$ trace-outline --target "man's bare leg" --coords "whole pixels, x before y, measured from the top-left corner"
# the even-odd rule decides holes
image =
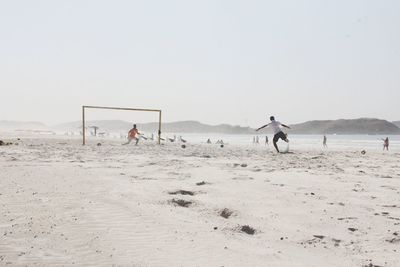
[[[130,144],[130,143],[132,139],[128,139],[128,142],[122,144],[122,145],[126,145]]]
[[[279,148],[278,150],[277,142],[275,141],[273,141],[273,144],[277,152],[279,153]]]

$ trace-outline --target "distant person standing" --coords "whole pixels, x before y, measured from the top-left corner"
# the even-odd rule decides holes
[[[327,138],[325,134],[323,137],[323,147],[326,148],[327,148]]]
[[[277,152],[279,153],[279,149],[277,145],[278,140],[281,139],[285,141],[285,142],[289,142],[289,141],[286,134],[282,132],[281,127],[281,126],[286,128],[290,129],[290,127],[275,120],[274,116],[271,116],[270,119],[271,122],[257,129],[256,131],[258,131],[268,126],[271,126],[272,129],[274,134],[273,140],[273,144]]]
[[[259,144],[259,136],[256,136],[256,144]]]
[[[386,139],[382,139],[384,142],[383,146],[383,150],[385,150],[385,148],[388,152],[389,146],[389,139],[387,136]]]
[[[269,143],[268,136],[265,136],[265,146],[269,146]]]
[[[138,145],[139,139],[137,136],[140,135],[136,126],[136,124],[134,124],[132,129],[128,132],[128,142],[123,144],[124,145],[130,144],[131,141],[134,140],[136,141],[135,145]]]

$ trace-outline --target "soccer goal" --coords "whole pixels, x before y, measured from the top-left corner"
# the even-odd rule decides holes
[[[82,127],[83,145],[87,144],[86,143],[86,132],[85,113],[86,109],[94,109],[113,110],[136,111],[143,112],[156,112],[159,114],[159,118],[158,125],[159,126],[158,133],[158,144],[162,143],[161,142],[161,127],[162,111],[157,109],[148,109],[128,108],[114,107],[94,106],[82,106]]]

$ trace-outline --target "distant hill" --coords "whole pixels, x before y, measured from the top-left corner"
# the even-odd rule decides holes
[[[400,127],[395,125],[394,123],[400,124],[400,122],[396,122],[392,123],[385,120],[364,118],[359,119],[323,120],[310,121],[298,124],[290,125],[292,129],[287,132],[291,134],[384,134],[400,134]],[[162,123],[162,132],[167,133],[209,133],[232,134],[256,134],[255,130],[249,127],[234,126],[226,124],[214,125],[209,125],[194,121],[182,121],[178,122]],[[59,132],[63,132],[72,131],[77,132],[81,130],[81,121],[69,122],[50,127],[42,123],[36,122],[0,121],[0,131],[5,130],[51,130]],[[95,120],[86,122],[86,126],[97,126],[99,132],[126,132],[132,127],[132,123],[120,120]],[[138,123],[139,131],[148,132],[158,132],[158,123]],[[257,134],[271,133],[271,129],[268,127]]]
[[[400,128],[392,123],[385,120],[364,118],[358,119],[350,119],[310,121],[298,124],[291,125],[292,129],[287,132],[294,134],[381,134],[400,134]],[[209,125],[194,121],[179,121],[181,122],[162,123],[162,132],[175,133],[210,133],[233,134],[256,134],[255,129],[248,127],[234,126],[226,124],[214,125]],[[133,126],[130,122],[114,120],[103,120],[101,121],[90,121],[86,122],[86,126],[99,126],[99,131],[120,132],[125,132]],[[157,132],[158,128],[158,123],[138,123],[138,127],[140,131],[149,132]],[[79,121],[56,126],[60,129],[68,130],[65,127],[70,131],[75,131],[81,127],[81,122]],[[268,127],[258,133],[272,133]]]
[[[396,126],[400,128],[400,121],[393,121],[392,123],[396,125]]]
[[[48,127],[44,124],[40,122],[30,122],[18,121],[14,121],[0,120],[0,130],[48,130]]]
[[[249,127],[232,126],[227,124],[223,124],[214,126],[205,124],[195,121],[179,121],[181,122],[162,123],[162,132],[179,133],[213,133],[236,134],[243,134],[254,133],[254,130]],[[99,127],[99,131],[118,132],[124,132],[128,130],[132,127],[132,123],[124,121],[118,120],[95,120],[93,121],[87,121],[85,126],[95,126]],[[54,126],[53,128],[56,130],[65,131],[76,131],[80,129],[81,125],[81,121],[75,121]],[[140,131],[149,132],[158,132],[158,122],[152,123],[138,123],[137,125]]]
[[[291,125],[292,130],[289,132],[296,134],[372,134],[400,134],[400,128],[394,124],[385,120],[365,118],[361,118],[359,119],[352,119],[328,120],[310,121],[303,123]]]
[[[226,124],[214,125],[216,126],[204,124],[196,121],[181,121],[179,122],[164,123],[162,126],[162,131],[167,132],[192,133],[213,133],[236,134],[245,134],[254,133],[253,129],[249,127],[234,126]],[[143,130],[148,131],[158,131],[158,123],[149,123],[147,124],[141,124],[139,125]]]
[[[113,132],[126,131],[126,130],[131,128],[132,124],[129,122],[124,121],[120,120],[94,120],[92,121],[86,121],[86,127],[96,126],[99,127],[99,131],[106,131]],[[75,122],[70,122],[56,125],[52,127],[54,130],[63,131],[80,131],[82,128],[82,122],[80,121],[73,121]]]

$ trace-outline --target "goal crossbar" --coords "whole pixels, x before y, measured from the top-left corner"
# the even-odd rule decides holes
[[[162,143],[161,142],[161,124],[162,114],[162,110],[156,109],[151,109],[131,108],[114,107],[96,106],[91,106],[85,105],[83,106],[82,107],[82,127],[83,145],[87,144],[86,143],[86,139],[85,114],[85,110],[88,109],[98,109],[117,110],[123,110],[134,111],[153,112],[157,112],[159,115],[159,121],[158,140],[158,144]]]

